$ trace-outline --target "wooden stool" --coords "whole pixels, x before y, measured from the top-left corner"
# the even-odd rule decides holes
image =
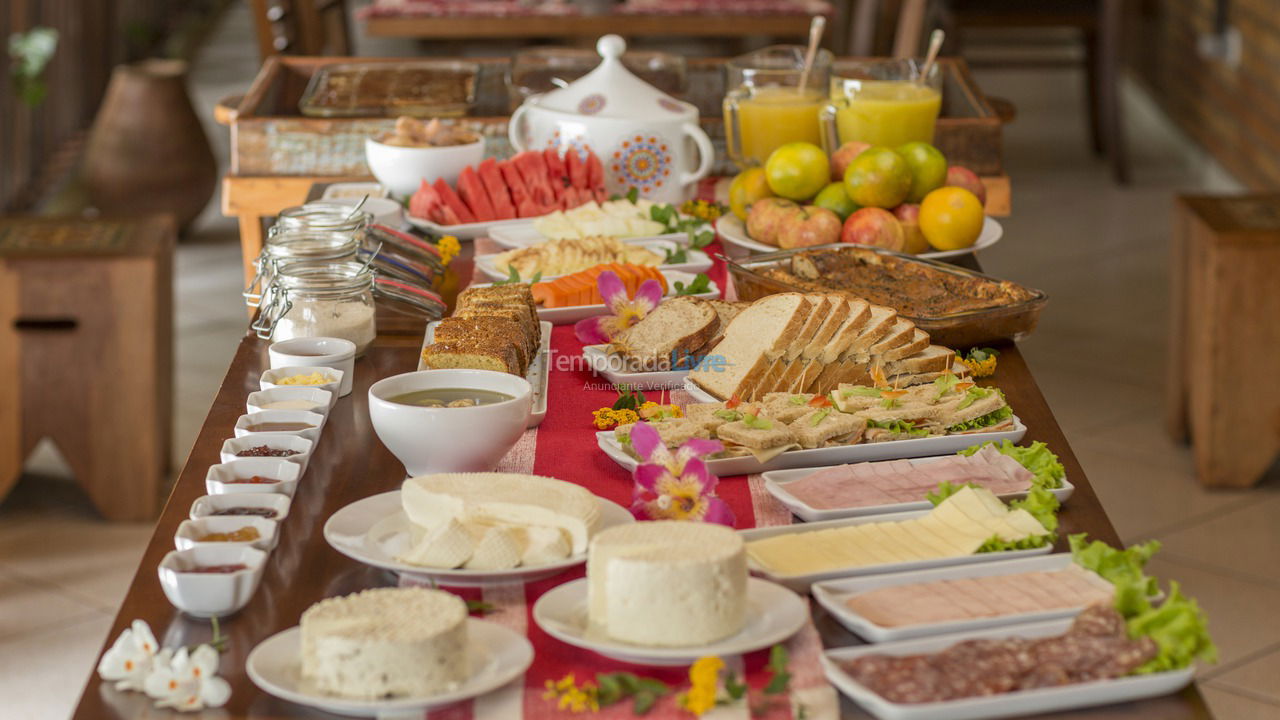
[[[1191,440],[1198,478],[1206,486],[1247,487],[1256,483],[1275,460],[1280,449],[1280,194],[1229,197],[1181,196],[1175,203],[1172,265],[1172,324],[1166,424],[1168,432],[1178,441]]]
[[[5,497],[18,478],[23,462],[39,440],[47,436],[56,443],[92,502],[107,519],[123,521],[150,520],[157,514],[168,467],[172,382],[172,254],[176,228],[167,215],[129,221],[29,218],[0,218],[0,500]]]

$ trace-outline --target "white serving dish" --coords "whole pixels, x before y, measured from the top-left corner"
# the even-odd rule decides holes
[[[332,404],[333,395],[329,390],[303,386],[279,386],[269,390],[260,390],[250,393],[247,398],[246,407],[247,412],[252,413],[274,409],[267,407],[271,403],[281,401],[302,401],[307,403],[309,407],[299,408],[327,416]]]
[[[1066,618],[1051,621],[951,634],[872,645],[843,647],[826,650],[821,658],[826,677],[838,690],[879,720],[972,720],[1036,715],[1064,710],[1115,704],[1165,695],[1181,689],[1191,682],[1195,665],[1180,670],[1141,675],[942,702],[907,704],[890,702],[860,684],[841,669],[837,663],[868,655],[910,655],[941,651],[961,641],[975,638],[1046,637],[1063,634],[1074,620]]]
[[[536,218],[525,219],[524,224],[507,226],[493,229],[489,236],[497,245],[507,249],[526,247],[543,243],[551,239],[537,230],[534,225]],[[658,240],[671,241],[687,247],[689,241],[689,231],[644,236],[628,237],[618,237],[623,243],[638,244]],[[698,230],[706,229],[706,225],[698,227]]]
[[[766,648],[784,641],[800,630],[809,619],[808,606],[804,599],[780,585],[756,578],[748,578],[747,591],[748,607],[746,625],[736,634],[709,644],[686,647],[662,647],[638,645],[610,638],[588,625],[588,579],[582,578],[561,585],[543,594],[534,605],[533,618],[540,628],[566,644],[592,651],[609,658],[635,664],[665,666],[688,665],[703,656],[731,656]]]
[[[264,410],[259,412],[244,414],[239,417],[234,427],[235,437],[249,437],[258,435],[277,434],[289,434],[304,437],[314,442],[318,441],[327,416],[323,414],[300,410]],[[262,422],[296,422],[310,424],[311,427],[299,430],[250,431],[250,427]]]
[[[473,240],[477,238],[490,236],[495,229],[519,225],[528,222],[529,218],[524,218],[466,223],[454,225],[441,225],[429,220],[406,214],[406,221],[414,227],[436,235],[451,235],[460,240]]]
[[[349,182],[345,183],[332,183],[325,188],[321,200],[358,199],[366,195],[372,198],[384,198],[388,195],[386,188],[376,182]]]
[[[258,517],[244,516],[213,516],[184,520],[179,526],[175,534],[175,547],[179,550],[186,550],[197,547],[252,547],[269,553],[278,542],[278,521]],[[200,541],[198,538],[209,533],[217,532],[221,533],[230,532],[248,526],[254,526],[261,536],[256,540],[249,542],[217,541]]]
[[[808,590],[812,584],[832,579],[914,571],[959,565],[964,565],[1049,554],[1053,550],[1051,543],[1038,548],[1025,550],[979,553],[963,556],[835,569],[826,571],[796,575],[779,575],[759,566],[748,555],[748,565],[753,572],[789,588],[803,592]],[[808,523],[748,529],[738,531],[745,543],[785,534],[815,532],[821,530],[880,522],[893,522],[914,519],[929,514],[927,510]]]
[[[781,248],[753,240],[748,236],[743,221],[731,214],[720,216],[715,225],[716,232],[726,245],[747,251],[747,254],[775,252]],[[959,256],[979,251],[991,247],[999,241],[1003,234],[1002,224],[988,216],[985,220],[978,239],[972,247],[962,249],[943,251],[932,251],[918,254],[914,257],[934,259],[942,259]]]
[[[531,582],[553,576],[587,561],[585,552],[554,563],[495,571],[429,568],[400,562],[395,557],[409,548],[410,538],[410,522],[402,509],[400,491],[396,490],[365,498],[340,509],[327,520],[323,529],[325,540],[338,552],[362,563],[396,573],[404,577],[458,587],[480,586],[508,582]],[[602,513],[600,529],[635,522],[629,511],[617,504],[598,497]]]
[[[458,145],[411,147],[384,144],[371,136],[365,139],[365,151],[366,161],[374,177],[396,197],[409,197],[416,191],[424,180],[432,185],[439,177],[451,186],[455,186],[460,174],[466,167],[479,165],[484,157],[485,142],[483,137],[479,137],[473,142]]]
[[[811,468],[865,461],[903,459],[953,453],[976,444],[1008,440],[1016,443],[1025,435],[1026,428],[1015,415],[1013,430],[964,435],[948,435],[810,449],[801,449],[786,451],[762,464],[752,455],[706,460],[707,469],[718,476],[743,475],[790,468]],[[625,453],[611,431],[597,432],[597,444],[610,458],[628,470],[633,470],[639,461]]]
[[[303,466],[284,458],[249,458],[245,457],[210,466],[206,476],[206,492],[210,495],[233,494],[279,494],[293,497]],[[256,484],[237,481],[250,478],[256,475],[278,480],[275,484]]]
[[[347,339],[332,337],[299,337],[272,343],[268,349],[270,368],[309,366],[325,367],[340,371],[342,375],[338,393],[340,397],[347,395],[351,392],[354,374],[354,363],[357,347],[355,343]]]
[[[341,395],[341,387],[346,374],[342,370],[325,366],[305,365],[274,367],[263,372],[260,379],[260,390],[269,390],[280,387],[303,387],[324,389],[332,393],[331,402],[331,408]],[[327,377],[332,378],[331,382],[315,385],[278,385],[279,380],[299,375],[304,375],[308,376],[317,372],[323,373]]]
[[[174,607],[192,616],[201,618],[222,617],[232,614],[245,606],[256,590],[263,574],[267,552],[247,546],[234,546],[218,547],[210,544],[185,550],[171,551],[164,556],[157,568],[160,584],[165,595]],[[183,570],[198,566],[230,565],[243,563],[247,568],[231,573],[190,573]]]
[[[225,440],[220,452],[220,461],[225,464],[247,459],[282,459],[299,465],[299,475],[305,471],[310,459],[314,443],[306,438],[297,435],[264,433]],[[294,450],[298,454],[282,457],[262,457],[250,456],[240,457],[236,453],[262,445],[277,449]]]
[[[538,308],[537,313],[540,320],[557,325],[571,324],[590,317],[604,314],[608,311],[604,304],[595,304],[591,305],[573,306],[554,308]],[[674,283],[678,281],[688,285],[694,281],[696,274],[671,270],[662,270],[661,273],[666,277],[669,290],[665,298],[674,297]],[[717,283],[710,281],[710,291],[692,295],[692,297],[707,299],[717,299],[721,297],[721,291]],[[470,287],[490,287],[491,283],[471,285]]]
[[[974,631],[992,627],[1050,620],[1074,616],[1084,608],[1080,607],[1030,613],[1010,614],[992,617],[907,626],[886,627],[877,624],[848,607],[844,601],[851,595],[881,588],[957,579],[987,577],[1036,572],[1049,572],[1062,570],[1072,564],[1072,556],[1066,552],[1035,557],[979,563],[959,566],[827,581],[816,583],[810,588],[814,599],[847,629],[870,642],[884,642],[949,633]]]
[[[597,375],[601,375],[614,384],[622,384],[640,390],[673,390],[683,388],[688,369],[642,372],[627,371],[621,368],[621,358],[607,351],[607,345],[588,345],[583,347],[582,355],[587,364]]]
[[[505,685],[525,672],[532,663],[534,656],[533,646],[522,634],[492,622],[467,618],[468,652],[472,668],[470,675],[456,690],[425,697],[404,697],[375,700],[360,700],[320,694],[304,686],[300,677],[301,630],[296,626],[271,636],[254,647],[246,659],[245,668],[250,678],[262,691],[286,701],[325,712],[354,717],[421,717],[423,711],[483,695]]]
[[[288,516],[292,498],[288,495],[277,493],[223,493],[201,496],[194,501],[189,512],[190,519],[195,520],[205,517],[255,517],[246,515],[242,516],[217,516],[212,514],[217,511],[235,507],[268,508],[275,511],[275,518],[265,518],[278,522],[282,521]]]
[[[661,270],[673,270],[695,274],[707,271],[713,265],[710,258],[703,250],[685,249],[687,262],[672,264],[662,264],[657,267]],[[475,265],[486,276],[495,281],[508,279],[508,274],[498,270],[494,263],[498,253],[475,256]],[[634,242],[630,244],[647,247],[662,256],[664,250],[676,251],[682,247],[679,243],[663,240],[647,240]],[[560,275],[543,275],[541,280],[552,280]]]
[[[786,489],[789,483],[834,466],[767,471],[762,475],[767,491],[804,521],[809,522],[928,509],[933,505],[926,500],[882,505],[831,509],[816,509],[795,497]],[[1049,491],[1063,504],[1073,493],[1074,487],[1064,476],[1061,487]],[[953,454],[909,459],[911,463],[919,465],[936,462]],[[1004,501],[1026,497],[1025,492],[998,495]]]
[[[546,417],[548,399],[547,394],[549,386],[551,323],[542,319],[539,324],[540,328],[540,343],[536,357],[530,363],[525,378],[533,387],[533,404],[527,427],[537,427]],[[422,349],[433,343],[434,331],[439,321],[427,323]],[[422,361],[420,352],[417,370],[422,371],[429,370]]]

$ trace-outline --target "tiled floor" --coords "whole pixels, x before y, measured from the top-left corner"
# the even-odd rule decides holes
[[[1166,546],[1151,567],[1157,575],[1177,580],[1208,609],[1223,661],[1202,673],[1202,686],[1218,718],[1280,718],[1280,565],[1280,480],[1273,478],[1249,493],[1206,492],[1192,481],[1189,451],[1168,441],[1161,429],[1167,295],[1167,251],[1172,195],[1179,190],[1233,189],[1230,181],[1174,131],[1138,92],[1128,92],[1126,107],[1137,181],[1127,189],[1113,185],[1103,164],[1085,152],[1079,72],[1064,70],[979,72],[985,90],[1016,102],[1019,119],[1006,130],[1005,158],[1014,181],[1014,216],[1005,220],[1006,240],[982,256],[989,271],[1047,290],[1052,299],[1039,328],[1023,347],[1049,400],[1125,541],[1159,538]],[[0,714],[7,720],[45,720],[65,717],[75,701],[150,531],[149,526],[101,524],[49,452],[42,452],[15,493],[0,506]],[[207,211],[194,241],[182,244],[177,259],[175,468],[183,461],[243,328],[234,224],[218,216],[216,202]],[[208,117],[213,100],[244,88],[257,67],[244,5],[236,3],[193,71],[193,92],[219,156],[226,158],[226,132]]]

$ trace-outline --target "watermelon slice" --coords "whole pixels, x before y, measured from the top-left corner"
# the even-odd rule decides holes
[[[510,193],[511,201],[516,211],[518,217],[531,217],[524,212],[532,207],[530,195],[518,170],[511,159],[498,164],[498,169]]]
[[[437,178],[434,187],[442,202],[443,207],[449,210],[455,221],[451,223],[440,223],[445,224],[474,223],[477,219],[458,195],[442,178]]]
[[[565,165],[568,173],[571,186],[578,189],[584,189],[588,187],[587,168],[576,151],[571,150],[565,154]]]
[[[557,199],[563,194],[563,189],[569,185],[568,174],[564,162],[556,149],[550,147],[543,154],[550,185]]]
[[[438,194],[424,178],[415,194],[410,197],[409,212],[411,216],[427,219],[431,218],[433,209],[439,206],[442,201]]]
[[[595,201],[602,204],[608,201],[609,195],[606,189],[602,186],[597,186],[592,189]]]
[[[540,206],[554,208],[557,204],[558,194],[552,190],[553,185],[548,179],[548,173],[547,166],[542,153],[534,152],[524,152],[514,157],[512,161],[518,170],[533,201]]]
[[[604,189],[604,174],[602,162],[594,153],[588,153],[587,162],[587,186],[593,189]]]
[[[516,210],[509,190],[498,168],[497,161],[492,158],[487,158],[478,166],[477,171],[489,198],[497,218],[501,220],[512,219],[516,218]]]
[[[459,195],[479,222],[491,222],[498,218],[484,186],[474,168],[468,166],[461,171],[457,184]]]

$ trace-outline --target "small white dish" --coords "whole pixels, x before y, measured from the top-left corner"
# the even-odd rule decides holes
[[[179,550],[186,550],[196,547],[218,546],[237,547],[251,547],[267,552],[275,548],[278,538],[278,521],[257,517],[231,516],[211,516],[192,520],[184,520],[179,526],[175,534],[175,547]],[[256,540],[246,542],[228,541],[204,541],[199,538],[212,533],[227,533],[250,526],[257,529],[260,537]]]
[[[667,240],[660,241],[644,240],[628,244],[646,247],[661,256],[666,252],[676,252],[682,250],[686,256],[684,261],[670,264],[664,263],[657,266],[661,271],[672,270],[695,274],[707,271],[713,265],[710,258],[704,251],[681,247],[680,243]],[[498,269],[494,262],[499,253],[475,256],[475,266],[486,276],[495,281],[508,279],[509,274]],[[547,281],[557,278],[559,275],[544,274],[541,279]]]
[[[366,199],[363,195],[352,198],[330,198],[327,202],[338,205],[345,205],[353,208],[359,204],[361,211],[373,215],[373,223],[396,229],[403,227],[404,223],[404,207],[399,202],[383,197],[370,196]]]
[[[245,457],[210,466],[206,476],[206,492],[210,495],[233,494],[278,494],[293,497],[303,466],[286,458],[275,458],[265,457],[255,458]],[[250,483],[244,481],[256,476],[277,481],[273,483]]]
[[[314,444],[311,440],[298,435],[280,434],[257,434],[243,437],[231,438],[225,441],[220,451],[220,459],[222,463],[229,463],[243,459],[283,459],[299,465],[300,473],[305,472]],[[294,455],[278,456],[239,455],[238,453],[263,445],[273,449],[294,451]]]
[[[385,144],[371,137],[365,139],[366,161],[373,176],[396,197],[409,197],[418,189],[423,181],[432,184],[438,179],[442,179],[451,186],[455,185],[462,170],[469,166],[476,166],[483,160],[485,143],[482,135],[473,142],[459,145],[442,146],[408,147]]]
[[[201,496],[194,501],[189,512],[190,519],[195,520],[205,517],[261,517],[278,522],[283,521],[288,515],[291,502],[291,496],[277,493],[225,493]],[[236,515],[221,515],[217,513],[234,508],[252,508],[274,511],[274,515],[270,517],[250,514]]]
[[[734,215],[730,214],[719,217],[714,228],[720,238],[728,248],[739,249],[746,252],[733,252],[732,256],[741,256],[745,254],[778,252],[781,248],[765,244],[752,239],[747,234],[744,223]],[[918,254],[916,257],[931,259],[942,259],[959,256],[983,250],[997,243],[1003,235],[1003,228],[999,222],[988,216],[986,217],[978,239],[971,247],[956,250],[940,251],[932,251]]]
[[[234,428],[235,437],[247,437],[268,434],[289,434],[304,437],[317,443],[327,415],[303,410],[264,410],[259,412],[250,413],[239,416]],[[278,429],[256,430],[251,428],[270,423],[294,423],[307,425],[310,427],[294,430],[284,430]]]
[[[304,410],[328,416],[334,395],[327,389],[303,386],[281,386],[268,390],[259,390],[249,394],[246,403],[247,412],[252,413],[268,410]]]
[[[376,182],[349,182],[345,183],[333,183],[327,186],[321,197],[322,200],[358,199],[367,195],[372,198],[385,198],[387,194],[387,189]]]
[[[701,657],[712,655],[722,657],[741,654],[768,647],[786,640],[800,630],[809,619],[808,603],[795,593],[777,584],[756,578],[749,578],[747,587],[748,615],[744,628],[734,635],[706,645],[686,647],[661,647],[637,645],[609,638],[598,630],[589,626],[587,602],[588,579],[582,578],[558,586],[543,594],[534,605],[533,618],[539,627],[562,642],[595,652],[608,658],[641,665],[671,666],[688,665]]]
[[[289,702],[327,712],[352,717],[420,717],[423,711],[483,695],[504,686],[526,671],[534,660],[534,648],[523,634],[489,621],[469,618],[467,622],[468,645],[466,650],[472,667],[469,677],[455,690],[425,697],[403,697],[375,700],[360,700],[321,694],[305,686],[301,678],[301,630],[296,626],[271,636],[254,647],[245,661],[245,668],[252,682],[264,692]]]
[[[332,337],[300,337],[281,341],[271,344],[268,349],[270,368],[277,368],[303,366],[326,367],[343,372],[338,393],[340,397],[350,393],[354,374],[354,363],[357,347],[355,343],[347,339]]]
[[[344,371],[332,367],[313,365],[295,365],[274,367],[263,372],[260,378],[260,389],[265,391],[277,388],[290,387],[300,387],[326,389],[332,393],[331,402],[331,408],[341,395],[340,389],[346,375]],[[311,385],[279,384],[280,380],[298,376],[310,376],[317,373],[329,378],[329,382]]]
[[[248,603],[259,585],[264,569],[267,552],[247,546],[232,546],[218,547],[211,544],[184,550],[171,551],[164,556],[157,568],[160,583],[165,595],[174,606],[183,612],[198,618],[224,617],[238,611]],[[245,569],[227,573],[191,572],[196,567],[244,565]]]

